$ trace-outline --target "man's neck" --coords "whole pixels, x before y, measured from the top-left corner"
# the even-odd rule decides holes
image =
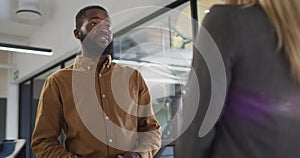
[[[111,57],[107,57],[111,55],[105,54],[107,55],[101,54],[103,55],[99,57],[99,56],[88,55],[86,54],[82,54],[82,57],[90,58],[91,59],[98,62],[97,66],[100,70],[107,61],[108,60],[110,59],[107,59]]]
[[[88,50],[84,47],[82,47],[82,56],[97,60],[98,59],[104,56],[110,55],[110,54],[106,48],[104,51],[102,51],[100,50],[96,52],[97,51],[93,52],[92,52]]]

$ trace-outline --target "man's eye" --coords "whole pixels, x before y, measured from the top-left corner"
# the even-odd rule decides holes
[[[92,26],[96,26],[98,24],[96,22],[92,22],[91,24]]]

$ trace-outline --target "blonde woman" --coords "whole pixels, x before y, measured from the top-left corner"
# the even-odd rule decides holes
[[[211,8],[210,12],[203,21],[203,26],[210,34],[216,43],[222,55],[224,61],[228,82],[227,98],[221,115],[215,126],[212,141],[209,148],[209,155],[202,158],[293,158],[300,157],[300,0],[225,0],[228,5],[217,5]],[[189,138],[189,147],[184,153],[191,157],[201,157],[196,155],[200,155],[207,152],[200,149],[207,139],[193,138]],[[204,83],[203,74],[206,71],[200,71],[203,66],[200,58],[196,56],[193,61],[193,65],[199,78],[199,84],[205,85],[211,83]],[[202,118],[198,118],[200,123]],[[198,133],[194,133],[195,138]]]

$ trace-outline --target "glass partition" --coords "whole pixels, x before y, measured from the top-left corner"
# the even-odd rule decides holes
[[[158,120],[161,125],[162,137],[164,144],[170,143],[176,139],[176,135],[180,127],[180,120],[174,120],[179,122],[175,125],[169,126],[170,122],[176,113],[180,111],[182,105],[181,100],[182,88],[186,83],[190,69],[192,57],[192,29],[191,14],[189,9],[190,3],[188,2],[174,9],[170,10],[164,14],[130,31],[122,36],[117,38],[114,42],[114,54],[115,62],[131,66],[139,70],[143,76],[147,84],[151,94],[154,111]]]

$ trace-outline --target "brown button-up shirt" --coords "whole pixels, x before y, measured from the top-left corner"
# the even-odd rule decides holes
[[[48,77],[45,82],[40,98],[36,119],[35,129],[33,133],[31,147],[38,157],[77,157],[116,158],[118,154],[123,154],[127,151],[137,152],[144,158],[151,158],[159,150],[161,143],[160,127],[153,113],[149,91],[140,73],[136,70],[127,66],[122,66],[112,62],[110,56],[106,56],[96,60],[85,57],[77,57],[74,65],[62,69]],[[58,140],[61,130],[65,136],[64,146],[61,146]]]

